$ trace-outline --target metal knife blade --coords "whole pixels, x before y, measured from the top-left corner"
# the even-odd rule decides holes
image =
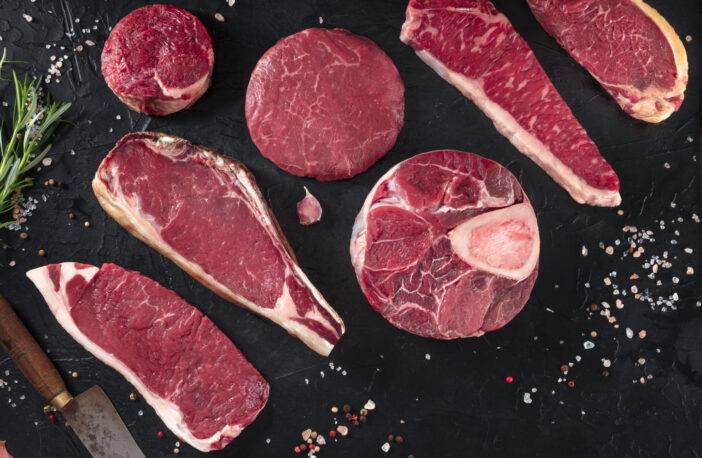
[[[98,385],[93,387],[78,395],[65,407],[61,411],[71,427],[94,458],[145,458],[106,394]]]

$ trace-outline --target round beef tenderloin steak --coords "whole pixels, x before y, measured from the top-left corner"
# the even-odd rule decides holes
[[[521,310],[529,296],[537,276],[540,241],[535,214],[517,179],[501,165],[476,155],[460,151],[440,150],[421,154],[400,163],[388,171],[371,190],[355,222],[351,242],[351,258],[360,284],[371,305],[395,326],[418,335],[442,339],[477,336],[505,325]]]
[[[312,29],[305,30],[282,39],[262,56],[252,73],[246,96],[246,120],[253,140],[264,156],[293,175],[314,177],[319,180],[333,180],[350,178],[366,170],[392,148],[403,125],[404,105],[404,88],[398,72],[391,60],[373,41],[343,29]]]
[[[149,5],[135,10],[120,20],[110,33],[102,53],[102,73],[108,85],[118,98],[131,109],[146,114],[167,115],[189,107],[204,94],[210,85],[214,60],[211,38],[202,23],[190,13],[172,5]]]

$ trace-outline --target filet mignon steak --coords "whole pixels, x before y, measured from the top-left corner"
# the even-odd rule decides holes
[[[508,138],[517,149],[538,164],[578,202],[604,206],[616,206],[621,202],[618,177],[603,157],[548,78],[529,47],[504,16],[488,0],[410,0],[400,39],[414,49],[419,57],[440,75],[475,103],[493,122],[498,131]]]
[[[102,52],[102,73],[108,85],[118,98],[131,109],[146,114],[167,115],[189,107],[205,93],[211,82],[214,57],[211,39],[202,23],[190,13],[172,5],[148,5],[135,10],[120,20],[110,33]]]
[[[444,339],[477,336],[505,325],[521,310],[528,298],[537,276],[540,241],[535,214],[518,181],[508,170],[494,162],[473,154],[450,150],[424,153],[399,163],[382,177],[368,195],[354,225],[350,250],[358,281],[371,305],[396,327],[422,336]]]
[[[127,134],[104,159],[93,181],[93,189],[102,207],[131,233],[172,260],[191,275],[220,296],[272,320],[322,355],[328,355],[345,330],[343,322],[299,267],[289,246],[255,182],[253,175],[239,162],[179,138],[151,132]]]
[[[246,120],[252,139],[263,155],[285,170],[295,175],[313,177],[319,180],[332,180],[349,178],[366,170],[392,148],[403,125],[404,105],[404,88],[397,69],[385,53],[373,41],[342,29],[308,29],[282,39],[262,56],[252,73],[246,96]]]
[[[688,64],[685,48],[672,27],[657,11],[641,0],[583,0],[575,2],[571,0],[527,0],[537,19],[548,33],[554,37],[563,48],[595,77],[625,111],[633,117],[655,123],[668,118],[682,103],[688,79]]]
[[[34,269],[27,273],[44,298],[61,326],[90,353],[119,372],[138,390],[145,401],[156,411],[168,428],[182,440],[202,451],[218,450],[224,447],[252,422],[265,405],[269,394],[269,385],[226,336],[205,316],[173,292],[137,272],[129,271],[113,264],[105,264],[100,268],[90,265],[68,262]]]

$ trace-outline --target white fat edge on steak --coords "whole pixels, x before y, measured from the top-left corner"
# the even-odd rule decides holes
[[[466,97],[475,103],[493,122],[497,130],[504,136],[522,153],[528,157],[543,169],[558,183],[565,188],[576,202],[599,206],[617,206],[622,202],[618,191],[599,189],[588,184],[555,156],[551,150],[542,142],[519,125],[512,115],[490,99],[479,83],[449,69],[427,50],[415,50],[416,54],[440,76],[455,87]],[[403,26],[400,38],[404,43],[410,45],[411,40],[409,32],[412,23],[407,20]]]
[[[197,279],[221,296],[269,319],[282,327],[292,335],[298,338],[313,350],[327,357],[335,346],[300,322],[289,320],[291,307],[286,307],[284,316],[277,315],[277,308],[268,308],[262,307],[232,291],[209,274],[199,265],[184,257],[163,240],[153,219],[140,211],[138,201],[130,205],[129,200],[122,192],[118,182],[113,187],[117,193],[111,193],[106,186],[106,178],[99,175],[100,168],[93,181],[93,187],[100,202],[105,209],[122,224],[125,217],[128,221],[127,229],[144,242],[166,255]],[[205,150],[197,149],[198,153],[213,161],[220,171],[227,173],[233,173],[248,197],[243,202],[256,217],[271,238],[277,241],[276,246],[286,263],[286,275],[292,270],[297,276],[311,291],[319,306],[322,306],[341,327],[340,338],[346,330],[343,321],[327,302],[288,253],[265,204],[259,197],[257,190],[245,172],[228,163],[220,156]],[[158,147],[160,143],[167,147],[181,140],[168,136],[159,136],[155,151],[173,160],[188,160],[186,156],[178,158],[170,154],[164,154]],[[325,319],[318,322],[336,335],[337,331]],[[313,318],[322,315],[315,311]],[[154,143],[151,139],[146,139],[147,143]],[[223,178],[217,173],[218,180]],[[287,297],[292,301],[289,293]],[[280,301],[279,297],[276,307]]]
[[[205,92],[209,85],[211,79],[211,75],[208,71],[205,75],[191,85],[184,87],[170,87],[166,85],[157,73],[154,73],[154,78],[161,90],[164,96],[179,100],[183,98],[184,95],[201,94]]]
[[[98,344],[89,339],[77,326],[70,314],[71,307],[66,292],[66,286],[69,281],[77,276],[82,276],[88,284],[100,269],[94,266],[78,269],[73,262],[60,263],[59,291],[55,291],[54,284],[49,275],[48,267],[42,267],[31,270],[26,273],[27,277],[33,282],[44,298],[60,325],[82,346],[101,361],[114,369],[127,379],[139,392],[144,399],[154,410],[168,428],[176,434],[179,438],[201,451],[206,452],[213,450],[212,444],[219,442],[222,436],[237,437],[244,428],[240,425],[228,425],[209,437],[204,439],[194,437],[183,420],[184,416],[182,412],[176,404],[153,393],[130,368],[112,354],[106,351]],[[193,309],[192,313],[200,313]]]

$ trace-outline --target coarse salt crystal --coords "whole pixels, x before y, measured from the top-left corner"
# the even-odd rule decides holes
[[[526,404],[531,404],[532,402],[532,398],[530,393],[526,392],[523,397],[523,402]]]
[[[374,410],[376,406],[376,404],[370,399],[365,403],[364,408],[368,410]]]
[[[588,254],[588,250],[586,246],[584,244],[581,249],[581,255],[583,256],[587,256]]]
[[[627,338],[632,339],[634,334],[632,329],[627,327],[625,331],[626,333]]]
[[[587,350],[589,350],[595,347],[595,345],[593,342],[589,341],[585,341],[583,345],[583,347]]]
[[[381,450],[386,453],[390,450],[390,444],[387,442],[386,442],[381,446]]]
[[[425,354],[425,359],[427,360],[431,360],[431,355],[428,353]]]

